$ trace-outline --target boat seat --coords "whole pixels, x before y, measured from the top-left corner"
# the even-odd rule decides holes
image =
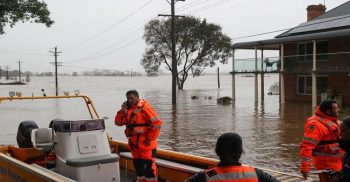
[[[31,138],[33,145],[34,148],[38,148],[38,149],[42,150],[43,153],[48,153],[53,146],[52,131],[52,129],[50,128],[39,128],[37,129],[33,129],[31,134]]]
[[[180,171],[187,172],[193,174],[197,173],[198,172],[203,171],[206,169],[191,166],[175,162],[162,159],[156,158],[155,161],[156,165],[163,167],[172,169]],[[132,159],[132,156],[130,152],[123,152],[119,153],[120,156],[125,157],[131,159]]]

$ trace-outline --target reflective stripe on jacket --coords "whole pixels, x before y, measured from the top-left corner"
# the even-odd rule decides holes
[[[258,182],[258,180],[256,172],[254,168],[250,166],[224,166],[220,167],[216,167],[205,171],[206,179],[206,181],[211,182],[231,182],[229,181],[236,182]]]
[[[344,154],[344,152],[339,148],[339,144],[338,142],[340,138],[340,129],[339,125],[337,121],[337,117],[332,117],[328,116],[323,113],[317,108],[315,114],[307,119],[304,128],[304,135],[303,140],[300,145],[300,155],[302,160],[301,165],[301,171],[308,172],[310,169],[310,165],[311,161],[316,169],[332,169],[337,171],[341,170],[341,160]]]
[[[146,149],[153,149],[157,147],[157,138],[160,132],[162,122],[157,114],[148,102],[142,99],[140,99],[138,103],[126,111],[128,112],[124,112],[120,110],[117,114],[115,118],[115,123],[119,126],[126,125],[125,134],[128,137],[130,146],[137,148]],[[149,145],[145,145],[146,139],[149,143]]]

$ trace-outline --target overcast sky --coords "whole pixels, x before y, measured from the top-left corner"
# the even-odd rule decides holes
[[[145,23],[153,18],[157,18],[157,14],[164,13],[170,13],[170,6],[166,0],[50,0],[46,0],[51,17],[56,22],[49,28],[42,24],[27,23],[17,23],[14,28],[6,27],[4,35],[0,35],[0,66],[9,66],[13,69],[17,69],[19,58],[22,62],[22,70],[38,72],[54,70],[50,62],[55,61],[51,52],[56,45],[61,53],[58,60],[64,65],[59,68],[62,72],[80,71],[92,69],[132,70],[143,72],[140,60],[145,49],[145,45],[142,36]],[[206,19],[210,22],[221,25],[224,33],[231,37],[234,42],[257,40],[271,38],[277,34],[272,34],[244,39],[234,40],[239,37],[266,32],[293,27],[306,21],[306,7],[311,4],[323,4],[324,0],[188,0],[176,2],[176,12],[180,15],[191,15]],[[328,0],[326,3],[327,11],[346,2],[346,0]],[[229,71],[232,64],[221,66],[223,71]]]

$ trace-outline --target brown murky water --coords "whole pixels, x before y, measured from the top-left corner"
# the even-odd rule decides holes
[[[140,96],[149,100],[157,111],[164,122],[159,139],[160,147],[163,148],[202,156],[215,157],[214,148],[217,137],[224,132],[238,132],[243,138],[245,153],[242,159],[244,163],[260,167],[269,168],[281,171],[297,173],[299,143],[302,137],[304,120],[311,112],[311,104],[297,103],[287,103],[284,108],[279,108],[279,97],[266,95],[269,86],[278,80],[278,75],[268,75],[265,79],[265,101],[254,102],[254,78],[237,76],[236,81],[237,87],[235,104],[227,106],[217,105],[216,97],[231,96],[231,75],[221,76],[221,89],[217,89],[217,78],[213,74],[189,79],[184,90],[179,91],[177,95],[177,107],[172,107],[171,102],[171,76],[122,78],[118,77],[65,77],[59,78],[61,92],[79,89],[81,93],[90,96],[101,116],[105,116],[111,118],[106,121],[109,134],[116,139],[125,140],[122,127],[116,127],[113,122],[115,113],[125,99],[125,92],[130,89],[136,89],[140,92]],[[12,102],[0,105],[0,116],[1,120],[0,139],[2,144],[16,144],[16,135],[18,124],[24,120],[35,120],[40,127],[47,127],[50,120],[55,118],[72,119],[79,119],[88,118],[88,114],[81,100],[66,99],[58,101],[32,101]],[[8,91],[22,91],[24,95],[40,95],[42,87],[48,95],[54,95],[54,78],[32,78],[32,82],[24,86],[0,86],[0,95],[8,95]],[[190,96],[198,96],[198,99],[192,100]]]

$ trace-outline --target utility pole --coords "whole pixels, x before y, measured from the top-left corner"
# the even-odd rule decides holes
[[[217,69],[217,75],[218,85],[219,90],[220,88],[220,71],[218,66]]]
[[[171,16],[171,31],[172,53],[172,104],[176,105],[176,100],[177,82],[177,66],[176,53],[175,34],[175,0],[171,0],[171,15],[163,15],[159,14],[158,16]],[[186,1],[184,0],[176,0],[176,2],[179,1]],[[180,17],[182,16],[178,16],[176,17]]]
[[[175,0],[171,0],[171,32],[172,50],[172,104],[176,105],[176,99],[177,85],[176,80],[177,82],[177,65],[175,45]]]
[[[9,66],[6,66],[6,80],[9,80]]]
[[[58,76],[57,67],[62,65],[61,63],[63,62],[57,62],[57,58],[59,53],[63,53],[61,52],[57,52],[57,47],[56,45],[55,50],[54,52],[50,51],[48,52],[54,53],[55,58],[55,62],[50,62],[53,63],[55,66],[55,84],[56,92],[56,96],[58,96]]]
[[[21,77],[21,63],[24,63],[19,60],[18,62],[19,66],[19,82],[22,82]]]

